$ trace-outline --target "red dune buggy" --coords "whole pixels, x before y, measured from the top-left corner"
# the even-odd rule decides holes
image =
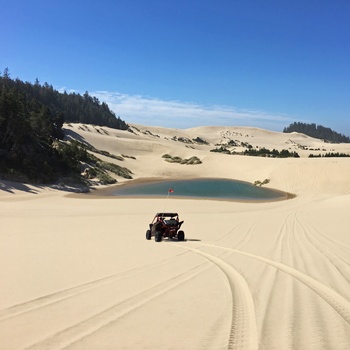
[[[161,242],[163,238],[174,239],[172,238],[177,238],[178,241],[184,241],[185,237],[184,231],[180,230],[181,226],[184,221],[179,221],[179,217],[177,213],[157,213],[152,221],[149,225],[149,228],[146,232],[146,239],[150,241],[153,235],[156,242]]]

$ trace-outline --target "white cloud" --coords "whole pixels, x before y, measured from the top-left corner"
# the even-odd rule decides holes
[[[74,93],[81,94],[81,92],[77,90],[73,89],[68,89],[65,87],[54,87],[57,91],[61,93],[65,93],[66,92],[67,94]]]
[[[206,105],[202,105],[190,102],[174,101],[169,101],[137,95],[129,95],[116,92],[102,91],[97,91],[89,94],[96,97],[102,102],[106,102],[114,113],[128,123],[134,123],[138,124],[169,127],[184,128],[209,125],[228,126],[252,126],[264,128],[272,130],[281,131],[283,127],[289,125],[294,119],[284,115],[275,115],[264,112],[251,110],[243,110],[228,106]]]

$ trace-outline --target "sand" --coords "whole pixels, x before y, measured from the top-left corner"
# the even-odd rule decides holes
[[[134,179],[205,177],[228,178],[251,182],[269,179],[268,187],[295,194],[295,198],[283,201],[261,203],[169,198],[166,210],[179,212],[186,236],[185,242],[164,240],[160,243],[145,240],[145,232],[155,213],[164,209],[165,198],[135,199],[86,195],[74,195],[49,187],[0,181],[0,212],[1,218],[0,251],[0,349],[269,349],[350,349],[350,158],[308,158],[309,153],[342,152],[350,153],[350,144],[330,144],[298,134],[286,134],[251,128],[234,128],[206,127],[183,130],[136,126],[133,133],[73,123],[65,126],[68,134],[110,153],[136,157],[114,162],[132,170]],[[210,152],[218,143],[232,139],[268,149],[287,149],[298,152],[302,158],[274,159],[221,154]],[[167,164],[162,157],[165,153],[184,158],[196,156],[203,161],[198,165]],[[188,142],[199,137],[211,145],[202,145]],[[118,177],[120,183],[128,181]]]

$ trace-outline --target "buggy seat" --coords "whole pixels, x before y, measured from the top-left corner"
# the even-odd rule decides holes
[[[169,219],[171,220],[164,220],[164,223],[169,226],[176,226],[178,225],[178,221],[174,219]]]

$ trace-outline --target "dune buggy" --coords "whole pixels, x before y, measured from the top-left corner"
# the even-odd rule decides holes
[[[149,229],[146,232],[146,239],[150,241],[153,235],[156,242],[161,242],[163,238],[174,239],[172,238],[177,238],[178,241],[184,241],[185,237],[184,231],[180,230],[181,226],[184,221],[179,221],[179,217],[177,213],[157,213],[152,221],[149,225]]]

